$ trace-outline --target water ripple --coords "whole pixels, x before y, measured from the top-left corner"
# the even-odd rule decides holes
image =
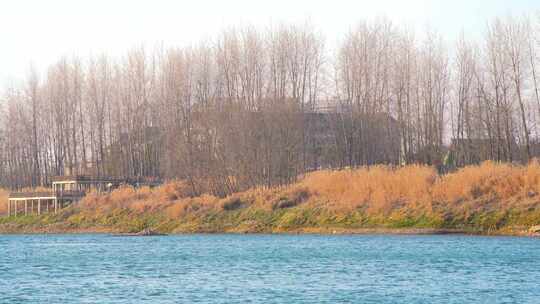
[[[0,236],[0,287],[0,303],[540,303],[540,240],[528,238],[450,236],[388,236],[198,235],[137,238],[110,237],[103,235],[35,235],[13,236]]]

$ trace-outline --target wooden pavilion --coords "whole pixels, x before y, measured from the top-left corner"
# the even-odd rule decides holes
[[[39,215],[43,213],[58,212],[58,210],[70,205],[84,197],[89,190],[94,189],[100,192],[108,192],[122,185],[130,185],[135,187],[146,186],[152,187],[161,184],[161,181],[155,179],[139,178],[124,178],[98,177],[78,175],[72,176],[58,176],[52,177],[52,191],[39,191],[29,192],[19,191],[11,192],[8,199],[8,216],[26,215],[35,213]]]

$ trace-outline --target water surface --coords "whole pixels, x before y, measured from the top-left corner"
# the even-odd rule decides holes
[[[158,237],[114,237],[102,235],[0,235],[0,303],[461,303],[540,303],[540,239],[503,237],[440,236],[341,236],[293,235],[190,235]]]

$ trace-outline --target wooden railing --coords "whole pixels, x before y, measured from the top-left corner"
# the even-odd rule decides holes
[[[55,195],[56,194],[52,191],[39,191],[35,192],[12,192],[9,194],[9,198],[24,198],[43,197],[54,197]]]
[[[12,192],[9,194],[9,198],[30,198],[47,197],[70,198],[83,197],[86,193],[83,191],[66,190],[64,191],[56,191],[58,192],[51,191],[47,191],[25,192]]]
[[[81,197],[85,196],[86,193],[83,191],[69,190],[65,190],[63,191],[57,191],[56,196],[59,197]]]

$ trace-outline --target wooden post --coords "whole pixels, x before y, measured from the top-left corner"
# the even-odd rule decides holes
[[[41,199],[38,198],[38,215],[41,215]]]
[[[11,205],[12,201],[8,199],[8,217],[11,216]]]
[[[56,214],[58,210],[58,201],[56,197],[54,199],[54,213]]]
[[[24,204],[25,211],[25,215],[28,215],[28,204],[27,199],[25,199]]]

